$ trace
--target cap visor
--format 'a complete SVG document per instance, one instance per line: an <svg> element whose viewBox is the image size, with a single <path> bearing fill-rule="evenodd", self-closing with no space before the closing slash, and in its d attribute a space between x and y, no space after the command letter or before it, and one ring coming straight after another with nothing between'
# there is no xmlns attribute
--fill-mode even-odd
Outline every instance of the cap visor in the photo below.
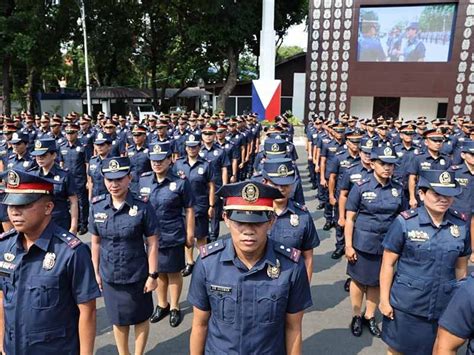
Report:
<svg viewBox="0 0 474 355"><path fill-rule="evenodd" d="M461 194L462 193L462 189L457 183L456 185L458 186L454 187L435 187L431 186L430 188L435 192L440 195L448 197L455 197Z"/></svg>
<svg viewBox="0 0 474 355"><path fill-rule="evenodd" d="M34 202L40 199L42 197L47 195L43 194L31 193L26 194L22 193L5 193L2 197L0 203L6 205L17 206L26 205L30 203Z"/></svg>
<svg viewBox="0 0 474 355"><path fill-rule="evenodd" d="M379 160L385 163L390 164L395 164L399 161L398 160L397 158L377 158L377 160Z"/></svg>
<svg viewBox="0 0 474 355"><path fill-rule="evenodd" d="M269 159L275 159L286 158L287 156L286 152L282 152L284 153L269 153L271 154L265 153L265 157Z"/></svg>
<svg viewBox="0 0 474 355"><path fill-rule="evenodd" d="M162 161L172 155L166 153L164 154L157 154L149 155L149 159L152 161Z"/></svg>
<svg viewBox="0 0 474 355"><path fill-rule="evenodd" d="M33 150L30 154L30 155L35 156L40 156L45 154L49 151L47 150Z"/></svg>
<svg viewBox="0 0 474 355"><path fill-rule="evenodd" d="M120 179L129 174L130 171L128 170L123 170L125 171L109 172L103 173L103 176L107 179L109 180Z"/></svg>
<svg viewBox="0 0 474 355"><path fill-rule="evenodd" d="M195 147L199 145L201 143L198 141L194 141L192 142L187 142L186 141L185 146L191 147Z"/></svg>
<svg viewBox="0 0 474 355"><path fill-rule="evenodd" d="M232 210L227 212L228 218L233 221L244 223L264 223L270 221L269 214L267 211L248 211Z"/></svg>
<svg viewBox="0 0 474 355"><path fill-rule="evenodd" d="M296 175L284 177L271 177L264 171L262 171L262 174L264 178L270 180L273 184L280 185L291 185L295 182L297 178Z"/></svg>

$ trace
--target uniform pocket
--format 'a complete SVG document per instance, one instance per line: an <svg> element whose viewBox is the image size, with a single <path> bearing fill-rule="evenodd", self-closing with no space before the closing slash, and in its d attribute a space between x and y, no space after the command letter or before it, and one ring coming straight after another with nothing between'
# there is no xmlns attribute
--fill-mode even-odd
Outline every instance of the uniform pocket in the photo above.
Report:
<svg viewBox="0 0 474 355"><path fill-rule="evenodd" d="M66 336L66 330L63 326L58 328L50 329L46 330L34 331L30 331L28 334L28 344L31 345L39 343L45 343L53 341L60 338L65 338Z"/></svg>
<svg viewBox="0 0 474 355"><path fill-rule="evenodd" d="M14 296L14 287L11 281L4 281L2 287L3 291L4 299L7 303L11 302ZM13 277L13 274L12 276L9 277Z"/></svg>
<svg viewBox="0 0 474 355"><path fill-rule="evenodd" d="M458 244L452 244L448 245L446 252L445 264L448 268L453 269L455 268L456 262L458 258L462 254L464 247L464 245L460 243L456 243Z"/></svg>
<svg viewBox="0 0 474 355"><path fill-rule="evenodd" d="M288 298L288 288L281 285L276 286L270 285L261 285L256 289L257 295L257 314L256 314L258 322L265 324L272 323L283 320L286 313Z"/></svg>
<svg viewBox="0 0 474 355"><path fill-rule="evenodd" d="M54 307L59 303L59 276L51 276L37 275L30 279L30 286L27 288L29 289L32 308L37 309L46 309Z"/></svg>
<svg viewBox="0 0 474 355"><path fill-rule="evenodd" d="M391 303L395 308L399 307L402 309L408 308L418 310L422 315L428 312L429 306L429 291L426 290L426 281L412 277L408 275L403 275L397 274L391 290Z"/></svg>
<svg viewBox="0 0 474 355"><path fill-rule="evenodd" d="M236 315L237 311L237 286L218 286L225 288L229 291L225 292L214 291L215 286L208 284L207 286L209 297L210 295L211 311L212 315L219 321L231 324L235 322Z"/></svg>

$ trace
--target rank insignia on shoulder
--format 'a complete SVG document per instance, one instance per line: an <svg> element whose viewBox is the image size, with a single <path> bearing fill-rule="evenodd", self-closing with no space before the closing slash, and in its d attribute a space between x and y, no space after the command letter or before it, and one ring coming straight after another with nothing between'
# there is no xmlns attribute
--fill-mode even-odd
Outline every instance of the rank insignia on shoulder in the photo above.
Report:
<svg viewBox="0 0 474 355"><path fill-rule="evenodd" d="M103 195L96 196L92 198L92 203L96 203L105 199L106 198L106 194L101 194Z"/></svg>
<svg viewBox="0 0 474 355"><path fill-rule="evenodd" d="M357 183L358 186L360 186L366 183L367 182L369 181L367 179L363 179L358 182Z"/></svg>
<svg viewBox="0 0 474 355"><path fill-rule="evenodd" d="M451 168L453 170L459 170L461 167L462 166L456 165L452 165Z"/></svg>
<svg viewBox="0 0 474 355"><path fill-rule="evenodd" d="M417 211L415 209L412 209L401 212L400 214L404 219L408 219L413 217L417 215Z"/></svg>
<svg viewBox="0 0 474 355"><path fill-rule="evenodd" d="M14 230L13 228L8 231L4 232L0 234L0 240L5 239L15 234L15 228Z"/></svg>
<svg viewBox="0 0 474 355"><path fill-rule="evenodd" d="M468 220L467 219L467 215L463 213L456 210L452 210L454 214L455 215L459 218L463 220L464 221Z"/></svg>
<svg viewBox="0 0 474 355"><path fill-rule="evenodd" d="M220 250L224 249L224 244L222 240L217 240L217 241L204 245L199 248L201 259L202 259Z"/></svg>
<svg viewBox="0 0 474 355"><path fill-rule="evenodd" d="M60 233L62 234L57 234L57 237L67 244L71 249L73 249L82 244L82 241L78 238L72 234L68 233Z"/></svg>
<svg viewBox="0 0 474 355"><path fill-rule="evenodd" d="M142 177L147 176L149 176L153 174L153 172L151 171L147 172L145 172L141 174Z"/></svg>
<svg viewBox="0 0 474 355"><path fill-rule="evenodd" d="M275 244L275 250L291 259L292 261L297 262L299 261L301 255L301 251L297 249L288 247L282 244Z"/></svg>

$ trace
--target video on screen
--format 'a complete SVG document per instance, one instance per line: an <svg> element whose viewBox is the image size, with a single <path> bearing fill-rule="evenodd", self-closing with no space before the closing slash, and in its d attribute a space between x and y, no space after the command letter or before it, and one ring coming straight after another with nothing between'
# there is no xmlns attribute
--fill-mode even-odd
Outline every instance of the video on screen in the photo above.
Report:
<svg viewBox="0 0 474 355"><path fill-rule="evenodd" d="M358 61L367 62L446 62L450 59L451 43L453 37L454 25L456 14L456 4L437 4L433 5L399 6L369 7L360 7L358 46Z"/></svg>

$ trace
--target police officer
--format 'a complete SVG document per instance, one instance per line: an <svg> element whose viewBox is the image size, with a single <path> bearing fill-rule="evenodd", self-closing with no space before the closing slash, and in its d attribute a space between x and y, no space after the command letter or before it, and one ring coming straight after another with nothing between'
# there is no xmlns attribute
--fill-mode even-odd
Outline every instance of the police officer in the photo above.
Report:
<svg viewBox="0 0 474 355"><path fill-rule="evenodd" d="M76 185L76 192L78 200L79 211L78 234L81 235L86 234L88 230L87 226L88 222L89 204L87 192L86 188L87 180L88 161L86 159L86 148L81 143L78 138L79 125L75 123L70 123L65 127L66 139L66 143L61 146L60 151L62 158L62 165L72 176Z"/></svg>
<svg viewBox="0 0 474 355"><path fill-rule="evenodd" d="M170 326L177 327L182 320L179 302L183 280L181 272L185 266L184 245L192 248L194 240L194 224L195 220L193 206L194 202L190 184L186 177L179 177L172 172L171 166L172 162L171 158L172 154L170 142L160 142L150 146L149 156L153 172L143 173L140 179L139 190L141 197L149 202L155 211L155 216L158 222L159 253L158 260L158 269L159 275L157 293L158 303L150 319L153 324L170 314ZM168 288L170 293L169 302L168 301Z"/></svg>
<svg viewBox="0 0 474 355"><path fill-rule="evenodd" d="M138 194L138 189L139 181L140 177L143 173L151 171L150 161L148 157L148 145L146 141L147 137L146 135L147 131L146 127L143 125L135 125L131 130L133 142L132 146L128 147L127 151L127 155L130 159L131 165L131 175L132 179L130 187L131 191Z"/></svg>
<svg viewBox="0 0 474 355"><path fill-rule="evenodd" d="M384 146L371 149L371 166L373 173L353 186L348 196L346 206L346 218L344 232L346 244L345 253L348 261L347 272L351 278L350 291L353 315L351 326L351 331L354 336L361 336L364 322L368 327L373 336L380 337L380 330L376 322L375 313L379 297L379 273L382 257L383 248L381 243L391 222L401 210L403 197L401 184L391 179L397 159L396 154L392 147ZM361 311L364 292L366 296L366 308L364 316Z"/></svg>
<svg viewBox="0 0 474 355"><path fill-rule="evenodd" d="M201 145L201 135L189 134L188 139L185 143L186 147L186 157L178 159L173 166L173 171L176 175L189 181L194 202L193 206L195 219L194 228L194 236L196 239L196 245L198 248L206 243L209 232L209 220L214 216L215 198L215 179L214 172L209 163L200 157L199 153ZM185 277L190 275L194 266L193 247L186 248L186 266L182 272Z"/></svg>
<svg viewBox="0 0 474 355"><path fill-rule="evenodd" d="M0 240L0 261L1 307L0 327L4 332L2 352L8 354L56 354L60 351L65 354L93 354L96 323L96 305L95 300L100 294L95 278L88 247L66 230L56 225L51 219L54 206L52 195L56 181L37 176L20 170L9 170L6 174L6 193L2 199L2 203L8 205L8 213L15 229L1 235Z"/></svg>
<svg viewBox="0 0 474 355"><path fill-rule="evenodd" d="M446 308L439 321L439 325L433 355L453 355L457 354L460 347L468 340L466 355L472 355L474 352L474 344L472 341L474 337L474 274L472 272L455 293Z"/></svg>
<svg viewBox="0 0 474 355"><path fill-rule="evenodd" d="M262 172L266 184L278 189L284 198L275 199L273 203L276 218L268 237L278 243L301 250L309 281L311 282L313 271L313 249L319 245L320 241L312 218L307 208L291 199L292 185L296 183L297 178L295 166L291 160L287 158L273 159L265 161Z"/></svg>
<svg viewBox="0 0 474 355"><path fill-rule="evenodd" d="M36 159L37 167L29 170L31 173L52 179L61 183L55 185L53 197L54 199L54 207L52 216L55 223L74 234L77 234L79 211L77 193L77 188L73 177L70 172L63 169L56 163L57 153L57 145L55 140L49 138L47 139L40 139L36 140L34 149L31 153Z"/></svg>
<svg viewBox="0 0 474 355"><path fill-rule="evenodd" d="M193 320L190 341L190 355L206 353L217 354L297 354L301 353L302 340L302 321L303 313L312 303L308 280L303 262L300 258L301 251L273 241L267 237L273 221L273 200L282 196L276 189L258 182L244 182L240 183L224 185L217 194L226 199L224 219L232 238L217 241L202 247L192 277L188 299L193 306Z"/></svg>
<svg viewBox="0 0 474 355"><path fill-rule="evenodd" d="M461 189L452 172L440 170L425 170L422 174L418 183L420 198L424 204L420 207L402 212L391 225L383 241L384 252L380 278L380 302L379 309L384 316L382 338L389 347L389 353L431 354L436 334L437 322L449 301L457 283L456 279L460 279L466 276L467 268L467 257L471 252L469 233L466 216L450 208L455 196L461 193Z"/></svg>
<svg viewBox="0 0 474 355"><path fill-rule="evenodd" d="M112 157L104 160L101 168L109 194L97 196L92 200L89 221L92 238L91 242L92 258L97 281L103 293L107 314L113 325L114 335L119 354L129 354L128 339L130 325L134 325L135 331L135 354L143 354L149 333L149 324L148 320L153 311L152 291L157 288L157 261L158 249L156 220L151 206L138 198L129 189L131 178L131 166L129 157ZM144 246L144 236L146 241Z"/></svg>
<svg viewBox="0 0 474 355"><path fill-rule="evenodd" d="M107 193L107 192L101 172L101 167L102 161L106 158L111 156L111 147L112 141L110 137L102 132L99 132L96 136L94 142L94 149L97 153L97 155L92 157L89 162L87 174L88 174L88 188L89 200L92 200L92 197L98 196Z"/></svg>
<svg viewBox="0 0 474 355"><path fill-rule="evenodd" d="M27 170L37 165L33 157L30 155L28 147L29 138L28 134L19 132L14 132L10 141L13 148L13 154L9 155L5 163L6 169L12 169Z"/></svg>

